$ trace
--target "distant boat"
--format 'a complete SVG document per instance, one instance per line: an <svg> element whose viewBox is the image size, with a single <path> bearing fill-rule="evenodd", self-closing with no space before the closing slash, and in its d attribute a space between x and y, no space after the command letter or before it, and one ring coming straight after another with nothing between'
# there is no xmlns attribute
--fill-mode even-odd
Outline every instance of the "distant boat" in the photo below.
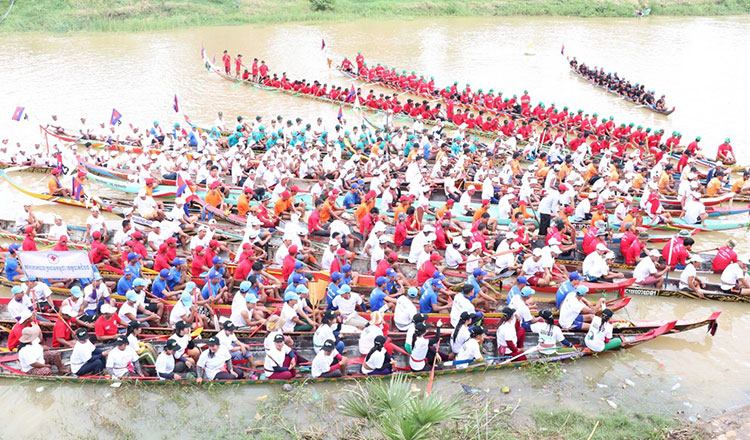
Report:
<svg viewBox="0 0 750 440"><path fill-rule="evenodd" d="M638 18L644 17L649 15L651 11L650 7L646 9L642 10L636 10L635 13L635 17Z"/></svg>
<svg viewBox="0 0 750 440"><path fill-rule="evenodd" d="M534 56L537 54L531 49L533 41L529 41L527 45L526 50L524 53L525 56Z"/></svg>

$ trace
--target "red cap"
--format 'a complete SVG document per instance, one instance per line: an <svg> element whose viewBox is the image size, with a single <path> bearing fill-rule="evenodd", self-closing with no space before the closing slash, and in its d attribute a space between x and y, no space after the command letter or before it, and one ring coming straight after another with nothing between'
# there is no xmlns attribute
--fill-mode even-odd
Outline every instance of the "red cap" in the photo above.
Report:
<svg viewBox="0 0 750 440"><path fill-rule="evenodd" d="M254 193L254 190L253 189L249 187L245 187L244 190L245 193L252 193L250 194Z"/></svg>
<svg viewBox="0 0 750 440"><path fill-rule="evenodd" d="M568 190L568 186L564 184L560 184L558 187L559 190L564 191Z"/></svg>
<svg viewBox="0 0 750 440"><path fill-rule="evenodd" d="M572 213L574 212L574 208L571 206L566 206L564 210L565 213Z"/></svg>
<svg viewBox="0 0 750 440"><path fill-rule="evenodd" d="M86 176L88 174L84 171L79 171L77 175L80 178L82 178Z"/></svg>
<svg viewBox="0 0 750 440"><path fill-rule="evenodd" d="M466 190L469 192L475 192L476 190L477 189L473 186L470 187Z"/></svg>
<svg viewBox="0 0 750 440"><path fill-rule="evenodd" d="M345 256L346 254L346 250L342 248L339 248L337 251L337 255L341 256Z"/></svg>
<svg viewBox="0 0 750 440"><path fill-rule="evenodd" d="M196 249L194 249L196 253L198 253L202 252L205 248L203 246L199 245L194 248Z"/></svg>
<svg viewBox="0 0 750 440"><path fill-rule="evenodd" d="M298 248L297 245L293 245L288 248L289 254L296 254L298 252Z"/></svg>
<svg viewBox="0 0 750 440"><path fill-rule="evenodd" d="M31 226L27 226L24 230L26 234L30 234L30 233L34 232L34 228Z"/></svg>
<svg viewBox="0 0 750 440"><path fill-rule="evenodd" d="M250 249L252 246L252 244L248 242L247 242L242 245L243 250L244 249Z"/></svg>
<svg viewBox="0 0 750 440"><path fill-rule="evenodd" d="M135 239L139 239L143 237L143 235L141 231L136 231L131 234L131 237Z"/></svg>
<svg viewBox="0 0 750 440"><path fill-rule="evenodd" d="M446 204L451 205L452 205L456 202L452 199L448 199L446 202Z"/></svg>
<svg viewBox="0 0 750 440"><path fill-rule="evenodd" d="M402 195L399 199L399 201L404 202L404 201L408 201L409 199L409 197L405 195Z"/></svg>
<svg viewBox="0 0 750 440"><path fill-rule="evenodd" d="M170 244L176 244L177 242L176 238L174 237L169 237L165 242L165 243Z"/></svg>
<svg viewBox="0 0 750 440"><path fill-rule="evenodd" d="M366 195L366 196L367 199L371 198L375 198L376 196L376 192L374 190L370 190Z"/></svg>
<svg viewBox="0 0 750 440"><path fill-rule="evenodd" d="M433 261L440 261L442 260L442 256L438 253L436 252L432 252L430 256L430 260Z"/></svg>
<svg viewBox="0 0 750 440"><path fill-rule="evenodd" d="M519 205L523 205L524 206L528 205L528 202L524 200L520 200L518 203Z"/></svg>
<svg viewBox="0 0 750 440"><path fill-rule="evenodd" d="M334 195L339 193L339 190L334 188L335 189L331 190L331 194Z"/></svg>
<svg viewBox="0 0 750 440"><path fill-rule="evenodd" d="M68 237L66 235L62 235L59 239L60 242L66 242L68 241Z"/></svg>
<svg viewBox="0 0 750 440"><path fill-rule="evenodd" d="M159 246L158 251L159 252L161 253L167 251L168 249L168 245L165 241L165 243L163 243Z"/></svg>
<svg viewBox="0 0 750 440"><path fill-rule="evenodd" d="M101 233L100 231L96 231L91 234L94 239L97 239L101 237ZM28 230L30 229L33 230L33 228L27 228L27 233L32 232Z"/></svg>
<svg viewBox="0 0 750 440"><path fill-rule="evenodd" d="M147 185L155 183L155 179L151 178L146 178L145 181L146 185Z"/></svg>
<svg viewBox="0 0 750 440"><path fill-rule="evenodd" d="M220 183L218 181L214 181L214 182L210 184L209 188L212 189L214 189L220 186Z"/></svg>
<svg viewBox="0 0 750 440"><path fill-rule="evenodd" d="M213 239L209 241L209 246L214 247L215 247L219 246L219 242L217 240Z"/></svg>
<svg viewBox="0 0 750 440"><path fill-rule="evenodd" d="M288 191L284 191L283 193L282 191L281 197L283 198L287 198L291 197L291 193Z"/></svg>
<svg viewBox="0 0 750 440"><path fill-rule="evenodd" d="M597 206L596 204L594 208L598 210L601 209L605 209L605 205L603 204L598 204Z"/></svg>
<svg viewBox="0 0 750 440"><path fill-rule="evenodd" d="M639 207L635 206L634 206L630 208L629 212L638 212L640 210Z"/></svg>
<svg viewBox="0 0 750 440"><path fill-rule="evenodd" d="M60 174L60 169L56 168L55 168L51 170L51 174L55 175Z"/></svg>
<svg viewBox="0 0 750 440"><path fill-rule="evenodd" d="M490 203L490 200L488 199L483 199L482 201L482 205L485 205Z"/></svg>
<svg viewBox="0 0 750 440"><path fill-rule="evenodd" d="M300 191L298 186L297 185L293 185L288 189L292 192L296 192L295 193Z"/></svg>
<svg viewBox="0 0 750 440"><path fill-rule="evenodd" d="M389 260L394 261L398 260L398 254L394 252L390 252L392 253L389 253L388 258Z"/></svg>

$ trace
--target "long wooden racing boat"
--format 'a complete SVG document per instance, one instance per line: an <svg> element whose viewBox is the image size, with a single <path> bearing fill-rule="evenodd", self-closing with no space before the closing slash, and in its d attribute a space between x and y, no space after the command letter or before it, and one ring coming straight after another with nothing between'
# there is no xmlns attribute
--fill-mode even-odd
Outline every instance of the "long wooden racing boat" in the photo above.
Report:
<svg viewBox="0 0 750 440"><path fill-rule="evenodd" d="M711 300L727 302L737 302L750 303L750 296L730 293L721 290L718 284L709 284L701 291L703 297L692 291L686 291L678 289L677 286L671 285L666 288L659 289L652 286L646 286L632 285L624 290L625 294L639 296L652 296L665 297L684 298L696 300Z"/></svg>
<svg viewBox="0 0 750 440"><path fill-rule="evenodd" d="M497 350L494 338L486 338L483 348L487 354L487 360L469 365L465 368L458 368L447 363L434 370L434 375L443 375L465 373L484 372L491 370L524 368L540 362L563 362L594 355L595 353L583 347L583 334L566 335L575 345L575 349L560 349L556 355L543 355L533 348L536 342L534 337L527 337L526 346L533 347L525 352L525 358L511 358L489 359ZM337 378L310 378L304 367L299 368L302 377L289 380L268 380L262 375L258 378L237 380L217 381L205 381L201 384L249 385L306 382L338 382L362 379L368 377L360 373L361 364L363 359L356 351L352 357L352 348L345 351L345 355L351 358L350 365L347 369L348 375ZM0 377L20 379L35 379L47 381L112 384L112 379L102 376L29 376L20 371L16 353L9 353L0 357ZM646 333L637 335L618 335L620 345L612 350L595 354L604 355L614 350L628 349L657 338L672 331L676 323L673 321ZM156 377L118 378L120 383L135 383L161 385L170 384L199 384L193 380L170 381L160 380ZM430 371L412 372L408 369L408 357L394 350L394 358L397 364L395 372L411 377L418 377L430 375ZM263 359L262 347L252 347L250 353L254 359ZM299 348L300 354L311 359L314 353L309 347ZM445 339L440 348L448 348ZM62 355L67 358L70 352L65 350ZM261 375L263 370L253 370Z"/></svg>
<svg viewBox="0 0 750 440"><path fill-rule="evenodd" d="M604 86L598 84L592 80L584 76L571 66L569 66L571 72L576 76L596 87L638 106L640 108L644 108L653 112L667 116L674 112L677 108L673 106L672 109L666 110L661 110L652 105L648 105L639 103L626 96L624 96Z"/></svg>

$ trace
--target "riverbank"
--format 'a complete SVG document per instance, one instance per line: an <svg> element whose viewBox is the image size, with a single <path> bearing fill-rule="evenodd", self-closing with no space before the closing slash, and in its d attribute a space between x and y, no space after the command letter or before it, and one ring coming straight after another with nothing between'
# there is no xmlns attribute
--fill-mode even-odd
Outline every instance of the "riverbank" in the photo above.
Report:
<svg viewBox="0 0 750 440"><path fill-rule="evenodd" d="M650 1L628 0L567 0L563 2L552 0L373 0L366 1L352 0L119 0L115 2L96 0L36 0L32 1L17 1L4 22L0 26L0 32L47 32L58 33L82 31L141 31L213 25L236 25L252 23L310 22L345 20L361 18L473 17L522 15L543 16L614 17L633 17L636 9L651 8L651 15L697 16L749 14L748 2L712 0L662 0ZM4 14L12 0L0 0L0 15Z"/></svg>

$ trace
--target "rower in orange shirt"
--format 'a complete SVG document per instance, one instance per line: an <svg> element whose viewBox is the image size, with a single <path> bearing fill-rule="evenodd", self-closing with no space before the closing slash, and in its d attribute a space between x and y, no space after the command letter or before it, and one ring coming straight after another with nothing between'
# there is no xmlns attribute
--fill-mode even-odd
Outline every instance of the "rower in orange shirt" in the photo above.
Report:
<svg viewBox="0 0 750 440"><path fill-rule="evenodd" d="M365 196L364 200L360 204L357 208L354 213L358 224L361 222L363 217L368 214L373 207L375 207L376 198L376 194L374 190L370 190Z"/></svg>
<svg viewBox="0 0 750 440"><path fill-rule="evenodd" d="M723 193L722 188L721 190L722 184L722 179L724 175L723 171L717 171L713 178L709 182L706 187L706 196L715 196Z"/></svg>
<svg viewBox="0 0 750 440"><path fill-rule="evenodd" d="M56 168L51 170L51 174L48 183L48 192L50 195L70 197L70 190L66 188L63 188L61 183L59 179L60 169Z"/></svg>
<svg viewBox="0 0 750 440"><path fill-rule="evenodd" d="M246 217L250 209L250 201L254 193L253 189L249 187L245 187L243 191L239 196L237 205L238 215L241 217Z"/></svg>
<svg viewBox="0 0 750 440"><path fill-rule="evenodd" d="M224 197L219 187L219 182L213 182L206 193L205 198L206 203L225 212L228 206L224 202Z"/></svg>
<svg viewBox="0 0 750 440"><path fill-rule="evenodd" d="M744 188L747 181L750 176L750 172L745 171L742 176L742 177L736 180L733 184L730 191L736 194L750 194L750 188Z"/></svg>
<svg viewBox="0 0 750 440"><path fill-rule="evenodd" d="M292 196L290 192L284 191L274 205L274 213L277 217L285 219L290 219L291 212L293 211L293 205Z"/></svg>
<svg viewBox="0 0 750 440"><path fill-rule="evenodd" d="M606 222L608 221L607 215L604 204L600 204L593 207L595 211L593 212L590 224L593 226L600 220Z"/></svg>

